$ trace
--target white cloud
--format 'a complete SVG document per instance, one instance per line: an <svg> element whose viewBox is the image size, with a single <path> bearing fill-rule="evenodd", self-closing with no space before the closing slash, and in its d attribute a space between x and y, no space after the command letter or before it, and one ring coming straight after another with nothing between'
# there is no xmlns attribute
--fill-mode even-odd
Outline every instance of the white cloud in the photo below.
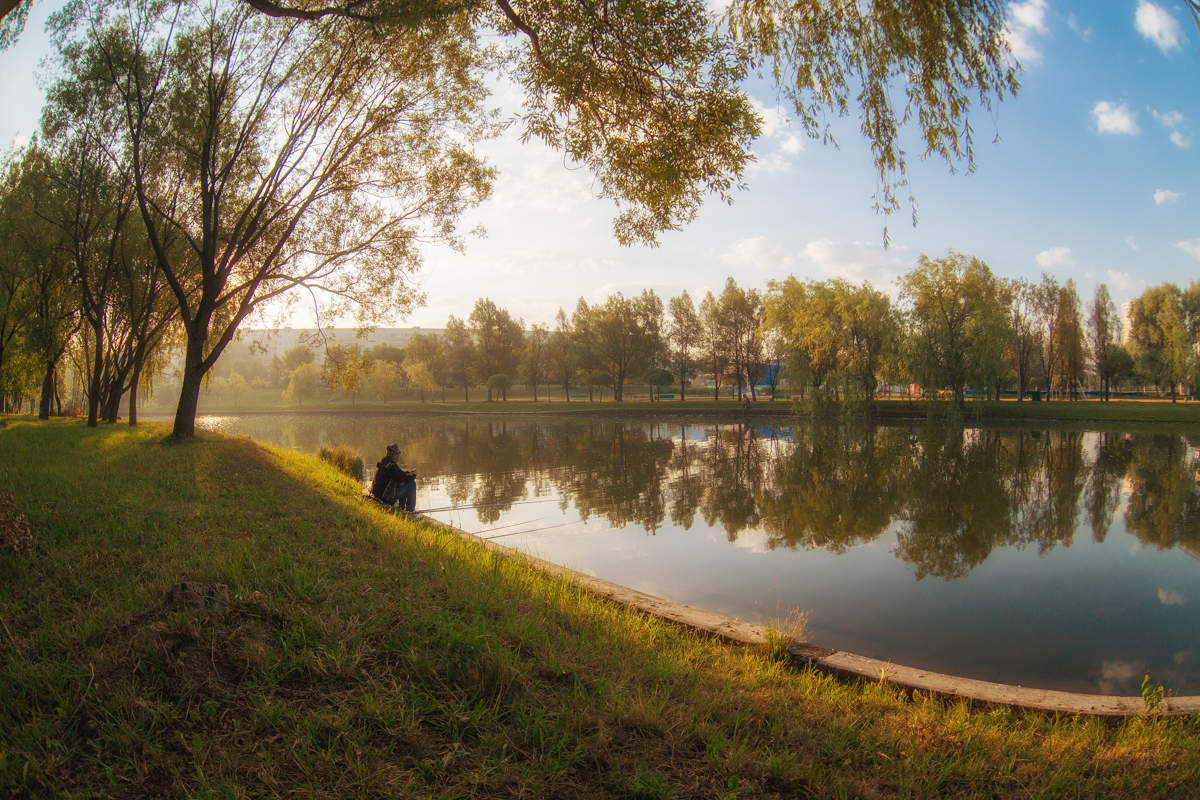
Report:
<svg viewBox="0 0 1200 800"><path fill-rule="evenodd" d="M1185 193L1162 189L1158 189L1153 193L1154 200L1156 205L1161 206L1174 203L1183 197Z"/></svg>
<svg viewBox="0 0 1200 800"><path fill-rule="evenodd" d="M1141 132L1136 120L1136 114L1130 110L1126 103L1115 104L1108 101L1099 101L1092 109L1098 132L1103 133L1131 135L1136 135Z"/></svg>
<svg viewBox="0 0 1200 800"><path fill-rule="evenodd" d="M1014 22L1024 27L1043 33L1047 30L1045 21L1047 6L1045 0L1027 0L1027 2L1015 2L1010 4L1009 8L1011 16Z"/></svg>
<svg viewBox="0 0 1200 800"><path fill-rule="evenodd" d="M1187 602L1180 592L1174 590L1170 590L1159 588L1157 592L1158 599L1161 604L1169 606L1176 606L1183 605Z"/></svg>
<svg viewBox="0 0 1200 800"><path fill-rule="evenodd" d="M1038 253L1035 260L1041 268L1048 269L1054 267L1073 265L1075 262L1069 247L1057 246Z"/></svg>
<svg viewBox="0 0 1200 800"><path fill-rule="evenodd" d="M1190 141L1184 132L1180 130L1184 122L1184 115L1178 110L1163 112L1152 110L1153 117L1165 128L1171 132L1169 136L1170 141L1178 147L1185 148L1189 147Z"/></svg>
<svg viewBox="0 0 1200 800"><path fill-rule="evenodd" d="M1125 238L1124 242L1130 250L1135 252L1139 250L1139 247L1135 238L1131 234Z"/></svg>
<svg viewBox="0 0 1200 800"><path fill-rule="evenodd" d="M787 270L794 260L785 255L778 246L765 236L756 236L743 239L733 244L720 255L720 261L731 268L752 269L764 272L777 271L781 268Z"/></svg>
<svg viewBox="0 0 1200 800"><path fill-rule="evenodd" d="M764 155L756 154L755 159L747 167L746 172L748 176L779 173L791 171L793 165L786 153L781 150L777 150Z"/></svg>
<svg viewBox="0 0 1200 800"><path fill-rule="evenodd" d="M1167 112L1160 112L1154 109L1152 113L1155 119L1168 129L1173 129L1179 126L1184 121L1184 117L1182 113L1176 110Z"/></svg>
<svg viewBox="0 0 1200 800"><path fill-rule="evenodd" d="M1035 42L1035 38L1047 34L1046 15L1047 5L1045 0L1026 0L1026 2L1015 2L1009 4L1009 18L1005 31L1005 37L1012 54L1018 61L1027 66L1040 62L1043 54Z"/></svg>
<svg viewBox="0 0 1200 800"><path fill-rule="evenodd" d="M793 133L783 140L780 145L780 149L787 154L794 155L804 151L805 147L805 141Z"/></svg>
<svg viewBox="0 0 1200 800"><path fill-rule="evenodd" d="M1178 242L1177 247L1198 261L1200 261L1200 238Z"/></svg>
<svg viewBox="0 0 1200 800"><path fill-rule="evenodd" d="M791 126L790 117L784 109L778 106L770 107L752 98L752 105L762 121L762 134L759 140L760 151L755 154L755 159L747 168L748 175L788 172L792 167L792 157L804 151L805 144L802 138L795 133Z"/></svg>
<svg viewBox="0 0 1200 800"><path fill-rule="evenodd" d="M762 127L761 134L765 137L774 137L786 126L788 117L785 111L779 106L769 107L755 98L751 98L753 110L762 118Z"/></svg>
<svg viewBox="0 0 1200 800"><path fill-rule="evenodd" d="M1140 0L1135 16L1135 25L1138 32L1153 43L1165 54L1181 48L1185 37L1177 20L1163 8L1148 0Z"/></svg>
<svg viewBox="0 0 1200 800"><path fill-rule="evenodd" d="M878 290L891 294L895 293L895 281L906 268L905 257L906 247L884 248L879 244L862 241L841 242L828 239L810 241L801 252L826 277L840 277L855 283L868 281Z"/></svg>
<svg viewBox="0 0 1200 800"><path fill-rule="evenodd" d="M1122 294L1131 294L1135 295L1140 294L1146 287L1146 283L1143 279L1136 278L1126 272L1121 272L1113 270L1108 270L1106 274L1108 284L1117 291Z"/></svg>
<svg viewBox="0 0 1200 800"><path fill-rule="evenodd" d="M1085 27L1074 13L1069 13L1067 19L1067 23L1070 29L1084 42L1090 42L1095 31L1089 27Z"/></svg>

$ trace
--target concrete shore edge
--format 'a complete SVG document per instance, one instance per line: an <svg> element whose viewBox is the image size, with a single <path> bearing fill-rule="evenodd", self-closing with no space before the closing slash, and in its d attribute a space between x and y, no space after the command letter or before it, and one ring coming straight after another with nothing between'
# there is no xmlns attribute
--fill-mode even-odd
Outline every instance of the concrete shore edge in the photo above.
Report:
<svg viewBox="0 0 1200 800"><path fill-rule="evenodd" d="M905 688L976 702L1065 714L1110 717L1144 716L1150 713L1168 716L1181 716L1200 712L1200 696L1166 697L1152 713L1141 696L1098 695L1030 688L954 676L897 664L825 647L809 642L794 642L788 650L796 663L808 663L839 674L888 683ZM707 611L651 595L580 572L479 537L432 518L417 514L417 518L447 530L498 553L514 557L550 575L563 578L597 595L647 614L735 644L746 646L766 646L766 626Z"/></svg>

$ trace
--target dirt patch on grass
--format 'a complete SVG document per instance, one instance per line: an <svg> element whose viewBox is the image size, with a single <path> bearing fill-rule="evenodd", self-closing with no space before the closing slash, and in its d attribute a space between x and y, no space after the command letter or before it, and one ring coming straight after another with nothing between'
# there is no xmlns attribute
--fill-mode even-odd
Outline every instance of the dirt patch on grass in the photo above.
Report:
<svg viewBox="0 0 1200 800"><path fill-rule="evenodd" d="M34 542L31 524L29 520L16 504L14 498L9 494L0 491L0 552L29 553L33 550Z"/></svg>

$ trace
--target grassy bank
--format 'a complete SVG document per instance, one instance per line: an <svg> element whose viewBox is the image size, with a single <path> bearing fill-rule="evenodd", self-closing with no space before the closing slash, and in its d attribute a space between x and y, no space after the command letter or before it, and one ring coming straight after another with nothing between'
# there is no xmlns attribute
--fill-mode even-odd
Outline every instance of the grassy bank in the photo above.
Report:
<svg viewBox="0 0 1200 800"><path fill-rule="evenodd" d="M1196 794L1200 779L1200 719L1144 718L1117 724L945 702L793 668L626 611L437 529L392 518L359 503L355 485L318 461L243 440L212 436L184 445L165 445L163 427L87 429L78 423L12 422L0 432L0 485L32 519L36 545L31 555L0 554L0 796L639 797L1182 797ZM222 612L169 604L168 588L182 580L227 583L232 603Z"/></svg>

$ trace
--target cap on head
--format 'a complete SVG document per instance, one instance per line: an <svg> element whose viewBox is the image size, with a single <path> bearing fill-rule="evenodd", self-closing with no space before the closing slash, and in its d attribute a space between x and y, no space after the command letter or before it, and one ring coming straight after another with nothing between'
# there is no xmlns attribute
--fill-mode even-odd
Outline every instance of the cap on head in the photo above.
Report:
<svg viewBox="0 0 1200 800"><path fill-rule="evenodd" d="M400 453L400 446L396 443L392 443L387 446L386 451L388 455L392 455Z"/></svg>

